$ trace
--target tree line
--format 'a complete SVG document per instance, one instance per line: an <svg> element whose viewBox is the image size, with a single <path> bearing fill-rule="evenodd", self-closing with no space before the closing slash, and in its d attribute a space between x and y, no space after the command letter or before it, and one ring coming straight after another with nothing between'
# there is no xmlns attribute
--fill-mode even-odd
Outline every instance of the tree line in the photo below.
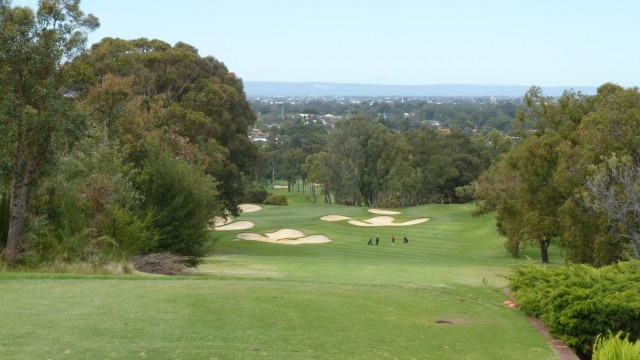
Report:
<svg viewBox="0 0 640 360"><path fill-rule="evenodd" d="M568 261L602 266L629 257L640 257L640 139L638 132L640 121L640 92L637 87L626 89L614 84L603 84L594 96L587 96L578 92L567 91L559 98L546 97L538 87L531 88L525 97L526 108L518 114L519 138L514 148L505 153L477 180L475 194L479 213L495 212L499 232L507 238L506 246L513 256L519 256L520 247L530 244L540 247L543 262L549 262L547 250L552 242L558 243Z"/></svg>
<svg viewBox="0 0 640 360"><path fill-rule="evenodd" d="M383 122L365 115L357 115L337 122L334 127L300 117L283 123L281 127L274 129L264 145L260 149L264 165L260 173L267 179L275 177L286 180L291 191L294 184L301 181L303 192L308 183L311 201L317 201L313 186L318 183L323 185L323 201L357 206L386 207L411 206L435 202L446 203L470 201L473 195L470 185L500 154L510 148L512 140L495 130L487 135L468 136L460 131L442 131L425 124L417 129L401 132L392 130Z"/></svg>
<svg viewBox="0 0 640 360"><path fill-rule="evenodd" d="M9 0L0 0L0 141L0 186L7 189L0 202L1 243L7 263L29 265L58 260L101 262L126 258L132 255L156 252L171 252L194 257L195 262L207 253L209 221L215 216L238 214L238 205L244 193L245 183L251 181L257 150L247 139L247 130L256 119L245 97L242 82L214 57L201 57L193 46L183 43L172 46L162 41L145 39L129 40L106 38L86 50L87 33L100 26L97 18L80 10L78 0L41 0L37 11L27 7L13 7Z"/></svg>
<svg viewBox="0 0 640 360"><path fill-rule="evenodd" d="M423 124L438 123L441 127L459 131L471 136L475 133L487 134L494 129L512 135L512 123L518 110L523 107L522 98L494 98L486 97L464 98L437 97L423 98L389 97L383 98L359 97L343 98L339 97L329 98L288 98L275 97L249 99L252 109L259 116L255 126L268 132L268 125L278 124L294 118L300 114L321 115L330 114L339 118L348 118L358 115L365 115L382 123L391 130L402 132L419 129Z"/></svg>

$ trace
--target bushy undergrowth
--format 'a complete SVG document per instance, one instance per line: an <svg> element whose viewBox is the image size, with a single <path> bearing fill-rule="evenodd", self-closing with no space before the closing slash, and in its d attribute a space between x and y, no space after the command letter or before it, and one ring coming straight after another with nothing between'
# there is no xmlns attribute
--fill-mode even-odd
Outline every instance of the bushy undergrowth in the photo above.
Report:
<svg viewBox="0 0 640 360"><path fill-rule="evenodd" d="M264 202L264 204L268 205L287 206L288 204L287 198L285 195L279 194L273 194L268 196Z"/></svg>
<svg viewBox="0 0 640 360"><path fill-rule="evenodd" d="M640 261L632 260L597 269L586 265L569 265L561 267L547 267L531 264L515 267L513 273L509 278L509 286L514 293L521 309L530 315L540 317L553 335L562 339L583 359L590 358L593 345L599 334L621 331L628 334L632 342L640 338Z"/></svg>

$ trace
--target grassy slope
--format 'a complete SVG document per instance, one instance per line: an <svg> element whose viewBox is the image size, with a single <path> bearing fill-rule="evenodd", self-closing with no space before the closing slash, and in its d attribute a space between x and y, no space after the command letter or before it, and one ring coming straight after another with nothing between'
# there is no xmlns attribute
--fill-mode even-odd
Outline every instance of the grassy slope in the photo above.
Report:
<svg viewBox="0 0 640 360"><path fill-rule="evenodd" d="M407 227L385 228L352 226L344 222L323 222L318 219L325 214L339 214L361 219L377 216L359 208L307 204L296 194L288 207L266 207L260 212L244 214L240 219L255 221L257 226L249 230L216 233L215 255L200 267L200 276L180 278L54 276L21 274L0 274L0 300L3 305L3 315L0 319L0 359L54 358L77 359L87 358L272 359L555 359L553 352L520 312L505 308L500 303L507 298L501 292L509 265L515 262L506 255L491 218L470 218L471 206L424 206L400 210L399 221L420 217L431 217L428 223ZM335 241L330 244L293 246L234 240L238 232L271 232L282 228L295 228L310 234L326 234ZM381 245L366 246L367 239L380 232ZM406 234L411 240L407 246L400 240ZM396 246L390 244L391 234L396 234ZM527 253L538 259L534 249ZM440 325L436 320L451 321Z"/></svg>

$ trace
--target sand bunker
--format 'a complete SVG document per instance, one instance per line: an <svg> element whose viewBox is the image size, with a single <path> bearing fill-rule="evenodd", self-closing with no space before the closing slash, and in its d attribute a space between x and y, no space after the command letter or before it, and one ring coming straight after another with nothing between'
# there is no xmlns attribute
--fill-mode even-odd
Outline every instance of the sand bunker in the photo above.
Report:
<svg viewBox="0 0 640 360"><path fill-rule="evenodd" d="M242 233L237 235L237 238L243 240L249 240L273 243L293 245L313 243L314 244L332 242L329 238L323 235L313 235L307 236L301 231L293 229L282 229L275 232L269 233L265 233L264 235L253 233Z"/></svg>
<svg viewBox="0 0 640 360"><path fill-rule="evenodd" d="M321 218L321 220L326 221L336 221L349 220L352 218L340 215L326 215Z"/></svg>
<svg viewBox="0 0 640 360"><path fill-rule="evenodd" d="M239 207L242 211L242 213L248 213L255 212L263 209L262 208L262 207L258 205L252 204L240 204Z"/></svg>
<svg viewBox="0 0 640 360"><path fill-rule="evenodd" d="M288 189L288 186L286 185L274 185L273 188L278 189Z"/></svg>
<svg viewBox="0 0 640 360"><path fill-rule="evenodd" d="M222 217L214 217L213 221L213 225L214 227L218 227L223 226L229 223L233 222L233 218L231 217L226 218Z"/></svg>
<svg viewBox="0 0 640 360"><path fill-rule="evenodd" d="M355 220L351 218L345 216L339 215L326 215L321 218L321 220L326 221L335 221L348 220L348 223L353 225L360 226L406 226L420 224L428 221L430 218L419 218L403 222L396 223L394 218L390 216L379 216L364 220Z"/></svg>
<svg viewBox="0 0 640 360"><path fill-rule="evenodd" d="M389 216L378 216L380 217L375 217L365 220L349 220L348 222L353 225L360 226L405 226L414 225L426 222L430 218L420 218L403 222L401 223L396 223L394 218Z"/></svg>
<svg viewBox="0 0 640 360"><path fill-rule="evenodd" d="M252 228L254 225L254 223L247 221L242 221L234 222L234 217L230 216L225 217L214 217L213 222L213 226L210 226L210 229L221 230L240 230ZM249 213L258 211L262 209L262 207L258 205L250 204L241 204L237 206L241 209L241 213Z"/></svg>
<svg viewBox="0 0 640 360"><path fill-rule="evenodd" d="M253 222L249 221L238 221L236 222L231 222L225 225L220 226L216 225L215 230L225 231L230 230L243 230L252 228L255 224Z"/></svg>
<svg viewBox="0 0 640 360"><path fill-rule="evenodd" d="M388 210L374 209L369 209L368 211L375 214L388 215L394 215L401 214L401 212Z"/></svg>

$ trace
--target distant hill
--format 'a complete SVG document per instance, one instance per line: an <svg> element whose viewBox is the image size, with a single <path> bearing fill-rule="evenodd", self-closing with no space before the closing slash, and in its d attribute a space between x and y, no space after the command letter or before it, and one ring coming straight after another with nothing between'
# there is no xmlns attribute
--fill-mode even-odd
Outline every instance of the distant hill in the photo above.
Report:
<svg viewBox="0 0 640 360"><path fill-rule="evenodd" d="M248 97L273 96L397 96L422 97L483 97L487 96L506 97L522 97L531 86L491 85L443 84L425 85L388 85L311 82L292 83L284 82L244 81L245 91ZM560 96L564 90L571 88L589 95L596 93L596 87L569 87L542 87L544 94L551 96Z"/></svg>

